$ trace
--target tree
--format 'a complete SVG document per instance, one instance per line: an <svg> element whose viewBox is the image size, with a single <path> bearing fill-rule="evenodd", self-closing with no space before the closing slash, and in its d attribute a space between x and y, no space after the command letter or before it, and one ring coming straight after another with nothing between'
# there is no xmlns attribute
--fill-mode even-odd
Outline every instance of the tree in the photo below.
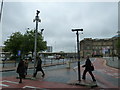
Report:
<svg viewBox="0 0 120 90"><path fill-rule="evenodd" d="M17 56L18 52L19 49L21 52L21 54L24 58L24 55L30 53L28 52L32 52L32 56L33 55L34 49L35 33L35 30L29 30L31 31L26 31L24 35L19 32L13 33L10 37L10 38L5 41L4 44L5 46L4 51L7 51L13 53L14 56ZM47 45L46 41L43 41L43 38L40 32L38 32L37 45L37 53L39 51L43 51L47 49Z"/></svg>
<svg viewBox="0 0 120 90"><path fill-rule="evenodd" d="M34 48L35 34L35 30L30 30L32 31L26 31L26 33L24 35L25 39L26 38L24 42L24 46L25 44L24 48L27 49L26 51L32 52L32 54L33 56ZM38 32L37 39L37 52L46 50L47 48L47 42L42 40L44 39L43 38L40 32ZM26 48L26 47L27 47L28 48Z"/></svg>
<svg viewBox="0 0 120 90"><path fill-rule="evenodd" d="M17 54L19 49L20 51L22 42L23 35L19 32L15 32L17 33L14 33L10 36L11 37L4 42L5 48L4 46L4 51L11 52L15 57Z"/></svg>

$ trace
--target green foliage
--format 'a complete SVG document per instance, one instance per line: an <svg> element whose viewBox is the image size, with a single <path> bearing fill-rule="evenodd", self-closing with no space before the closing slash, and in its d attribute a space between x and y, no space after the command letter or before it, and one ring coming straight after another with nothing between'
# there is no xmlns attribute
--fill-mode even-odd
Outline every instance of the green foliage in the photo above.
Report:
<svg viewBox="0 0 120 90"><path fill-rule="evenodd" d="M23 35L19 32L15 32L17 33L13 33L10 37L10 38L5 41L4 44L5 46L4 51L8 51L13 53L15 56L17 54L18 50L20 50L22 42Z"/></svg>
<svg viewBox="0 0 120 90"><path fill-rule="evenodd" d="M13 53L14 56L16 56L18 52L18 50L20 50L22 55L25 56L23 55L30 53L28 52L32 52L33 54L34 50L34 46L35 36L35 31L33 30L29 30L31 31L26 31L25 34L21 34L20 32L16 32L11 35L9 39L7 39L4 43L5 46L4 51L10 52ZM43 38L40 32L38 32L37 43L37 51L43 51L47 49L47 42L42 40L44 39Z"/></svg>

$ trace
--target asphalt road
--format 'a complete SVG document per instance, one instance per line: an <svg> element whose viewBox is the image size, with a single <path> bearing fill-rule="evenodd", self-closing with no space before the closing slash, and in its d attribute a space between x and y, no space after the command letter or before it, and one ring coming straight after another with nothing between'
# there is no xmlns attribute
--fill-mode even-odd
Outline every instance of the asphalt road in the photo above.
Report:
<svg viewBox="0 0 120 90"><path fill-rule="evenodd" d="M64 64L62 65L58 65L46 67L43 67L43 69L46 73L47 70L47 72L56 71L60 69L66 69L67 66L68 68L68 64ZM6 72L2 72L2 77L16 76L17 76L17 75L16 71L8 71ZM75 63L71 63L70 66L72 69L77 66L77 62L73 62ZM34 72L33 69L28 69L28 75L34 74L32 73ZM85 61L81 61L81 64L84 64ZM60 60L59 63L64 61ZM91 59L91 61L94 61L94 59ZM58 63L58 61L53 62L56 63ZM50 62L49 60L48 64ZM64 60L67 61L69 60ZM14 63L13 62L13 64L14 64ZM43 64L44 64L44 63L43 62Z"/></svg>
<svg viewBox="0 0 120 90"><path fill-rule="evenodd" d="M43 69L46 73L46 71L51 71L49 72L54 71L55 71L59 69L66 69L67 65L65 64L63 65L58 65L46 67L43 67ZM16 71L9 71L7 72L2 72L2 77L14 76L18 76L17 75ZM28 69L28 75L31 74L29 75L33 74L34 70L32 69ZM72 68L76 66L78 64L76 63L72 63L71 66Z"/></svg>

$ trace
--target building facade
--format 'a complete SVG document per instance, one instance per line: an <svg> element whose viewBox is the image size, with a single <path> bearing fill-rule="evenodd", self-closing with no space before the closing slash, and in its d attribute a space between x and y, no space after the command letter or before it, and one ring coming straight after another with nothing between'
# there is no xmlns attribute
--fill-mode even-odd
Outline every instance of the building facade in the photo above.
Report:
<svg viewBox="0 0 120 90"><path fill-rule="evenodd" d="M47 46L47 48L46 52L52 52L53 50L52 46Z"/></svg>
<svg viewBox="0 0 120 90"><path fill-rule="evenodd" d="M117 41L117 37L113 37L113 38L102 39L98 39L86 38L84 40L80 41L80 53L81 57L84 57L88 55L93 57L98 56L116 56L117 54L117 45L116 47Z"/></svg>

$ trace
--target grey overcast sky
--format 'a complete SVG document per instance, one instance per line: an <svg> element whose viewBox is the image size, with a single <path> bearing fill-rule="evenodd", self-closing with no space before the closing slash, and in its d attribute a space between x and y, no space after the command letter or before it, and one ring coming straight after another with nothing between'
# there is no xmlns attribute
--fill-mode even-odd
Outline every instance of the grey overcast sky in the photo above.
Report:
<svg viewBox="0 0 120 90"><path fill-rule="evenodd" d="M43 22L39 23L39 31L42 27L43 28L45 29L43 33L44 39L45 40L47 41L47 45L49 46L53 46L53 51L57 51L73 52L75 51L76 43L76 33L71 31L71 29L76 28L81 28L84 30L82 35L80 32L80 40L84 38L110 38L116 35L118 30L118 2L76 2L72 1L74 2L4 2L2 18L2 39L0 45L3 45L3 42L8 39L11 34L15 32L19 31L24 34L27 29L27 28L34 29L35 27L35 23L33 22L33 18L34 20L36 14L36 10L40 10L40 18L42 21Z"/></svg>

